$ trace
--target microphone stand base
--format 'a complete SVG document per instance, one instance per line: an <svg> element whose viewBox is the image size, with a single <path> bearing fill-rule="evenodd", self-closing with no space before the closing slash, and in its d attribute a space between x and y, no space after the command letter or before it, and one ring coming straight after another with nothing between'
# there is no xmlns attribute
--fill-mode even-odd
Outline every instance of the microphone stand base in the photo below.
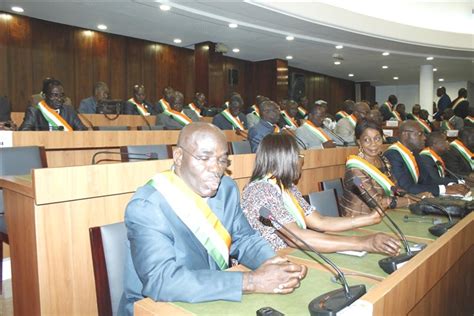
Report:
<svg viewBox="0 0 474 316"><path fill-rule="evenodd" d="M393 257L387 257L380 260L379 261L379 265L382 269L386 273L390 274L397 270L402 265L416 255L419 252L413 252L413 250L411 255L410 255L406 253Z"/></svg>
<svg viewBox="0 0 474 316"><path fill-rule="evenodd" d="M447 222L449 223L444 223L438 224L433 226L428 229L431 234L437 237L439 237L442 235L455 225L455 222Z"/></svg>
<svg viewBox="0 0 474 316"><path fill-rule="evenodd" d="M346 292L342 289L335 290L324 294L312 300L308 306L309 311L311 316L335 316L337 312L348 306L354 302L366 293L366 289L365 285L355 285L349 287L350 298L346 296Z"/></svg>

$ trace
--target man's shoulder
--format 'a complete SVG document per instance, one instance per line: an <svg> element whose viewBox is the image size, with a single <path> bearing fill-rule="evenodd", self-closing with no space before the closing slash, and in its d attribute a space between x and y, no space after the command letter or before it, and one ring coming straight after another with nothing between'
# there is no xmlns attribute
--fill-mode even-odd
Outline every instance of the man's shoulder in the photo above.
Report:
<svg viewBox="0 0 474 316"><path fill-rule="evenodd" d="M83 103L93 103L93 96L91 96L86 98L85 98L80 101L81 105Z"/></svg>

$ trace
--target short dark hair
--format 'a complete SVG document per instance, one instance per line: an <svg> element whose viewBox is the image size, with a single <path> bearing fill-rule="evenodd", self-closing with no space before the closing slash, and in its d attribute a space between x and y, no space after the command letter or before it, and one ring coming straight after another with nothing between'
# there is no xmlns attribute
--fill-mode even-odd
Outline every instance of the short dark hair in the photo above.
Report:
<svg viewBox="0 0 474 316"><path fill-rule="evenodd" d="M43 88L46 89L42 92L46 95L48 95L54 87L61 86L62 86L62 84L59 80L53 79L51 79L47 81L47 83L46 87Z"/></svg>
<svg viewBox="0 0 474 316"><path fill-rule="evenodd" d="M447 137L446 136L445 133L441 131L434 131L430 133L429 133L427 137L426 144L429 147L431 147L436 143L442 139Z"/></svg>
<svg viewBox="0 0 474 316"><path fill-rule="evenodd" d="M278 185L282 185L288 189L300 176L299 167L299 149L296 140L293 135L285 134L269 134L262 140L258 147L256 154L255 166L250 181L258 180L271 173L276 180Z"/></svg>
<svg viewBox="0 0 474 316"><path fill-rule="evenodd" d="M56 80L52 77L47 77L43 80L42 85L42 93L45 94L47 93L48 85L54 80Z"/></svg>
<svg viewBox="0 0 474 316"><path fill-rule="evenodd" d="M376 130L380 133L381 137L383 135L383 131L380 125L373 120L369 119L363 119L359 121L358 122L355 128L355 137L358 141L359 140L364 131L369 128Z"/></svg>

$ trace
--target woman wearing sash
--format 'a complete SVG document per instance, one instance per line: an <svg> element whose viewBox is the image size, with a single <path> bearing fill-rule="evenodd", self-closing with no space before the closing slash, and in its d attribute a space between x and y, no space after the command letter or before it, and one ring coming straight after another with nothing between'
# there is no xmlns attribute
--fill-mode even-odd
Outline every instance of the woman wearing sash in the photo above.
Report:
<svg viewBox="0 0 474 316"><path fill-rule="evenodd" d="M255 165L250 182L244 189L242 195L242 209L251 226L260 233L272 246L276 250L296 244L290 235L283 231L277 222L272 222L271 226L264 225L259 218L259 212L262 207L267 208L275 219L320 252L331 252L351 250L375 252L396 255L399 251L399 245L398 240L381 233L363 236L341 236L323 233L343 231L377 223L381 221L381 217L375 213L358 216L353 218L327 217L321 215L303 199L302 195L294 183L300 178L303 155L299 155L299 148L294 137L287 134L270 134L265 137L260 144L257 151Z"/></svg>
<svg viewBox="0 0 474 316"><path fill-rule="evenodd" d="M383 148L383 133L380 125L373 121L369 120L362 120L356 125L355 132L356 141L359 146L359 155L349 155L346 164L346 169L343 183L344 187L344 193L340 200L341 214L350 217L363 214L370 214L372 211L357 194L358 193L354 188L354 180L356 177L360 179L363 186L374 200L384 209L399 207L405 207L410 204L411 200L407 197L395 197L392 188L396 187L396 180L391 174L391 167L389 161L381 155Z"/></svg>

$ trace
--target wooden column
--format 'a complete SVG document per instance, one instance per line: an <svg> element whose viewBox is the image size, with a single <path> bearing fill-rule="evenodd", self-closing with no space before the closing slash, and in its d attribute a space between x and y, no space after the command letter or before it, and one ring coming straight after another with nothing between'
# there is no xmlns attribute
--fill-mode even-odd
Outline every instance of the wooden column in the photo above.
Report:
<svg viewBox="0 0 474 316"><path fill-rule="evenodd" d="M268 97L272 100L277 101L288 98L288 65L287 61L279 59L271 59L273 60L260 61L253 64L253 69L254 97L257 95L263 95Z"/></svg>
<svg viewBox="0 0 474 316"><path fill-rule="evenodd" d="M223 54L215 51L216 44L211 42L204 42L195 45L195 49L194 53L195 59L195 90L202 92L207 96L209 104L217 106L220 106L223 101L227 98L226 92L224 90L224 80L227 80L224 71Z"/></svg>

